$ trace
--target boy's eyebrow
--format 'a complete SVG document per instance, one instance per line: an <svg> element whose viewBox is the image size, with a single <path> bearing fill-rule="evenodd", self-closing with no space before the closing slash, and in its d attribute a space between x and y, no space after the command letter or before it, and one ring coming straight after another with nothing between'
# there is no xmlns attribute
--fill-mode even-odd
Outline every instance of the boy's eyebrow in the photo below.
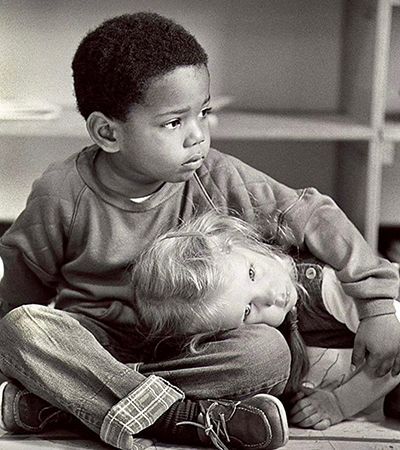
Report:
<svg viewBox="0 0 400 450"><path fill-rule="evenodd" d="M191 110L190 109L188 106L187 108L185 108L177 110L167 111L163 113L157 114L157 117L168 115L177 115L185 113ZM203 103L203 106L209 102L211 97L210 98L210 94L205 100Z"/></svg>

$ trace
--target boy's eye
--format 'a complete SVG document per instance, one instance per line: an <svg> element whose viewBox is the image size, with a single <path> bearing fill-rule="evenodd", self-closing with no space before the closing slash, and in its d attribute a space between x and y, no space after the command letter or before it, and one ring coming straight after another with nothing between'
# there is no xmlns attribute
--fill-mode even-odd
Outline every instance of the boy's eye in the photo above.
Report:
<svg viewBox="0 0 400 450"><path fill-rule="evenodd" d="M200 114L201 117L204 118L208 116L208 114L210 114L212 110L212 108L210 107L203 109Z"/></svg>
<svg viewBox="0 0 400 450"><path fill-rule="evenodd" d="M251 303L247 304L249 305L246 305L243 316L243 320L244 322L249 315L251 311L252 307Z"/></svg>
<svg viewBox="0 0 400 450"><path fill-rule="evenodd" d="M252 265L250 265L249 272L249 277L251 281L255 281L256 272L254 266Z"/></svg>
<svg viewBox="0 0 400 450"><path fill-rule="evenodd" d="M170 129L175 129L179 127L181 123L181 120L179 119L175 119L165 124L164 125L165 128Z"/></svg>

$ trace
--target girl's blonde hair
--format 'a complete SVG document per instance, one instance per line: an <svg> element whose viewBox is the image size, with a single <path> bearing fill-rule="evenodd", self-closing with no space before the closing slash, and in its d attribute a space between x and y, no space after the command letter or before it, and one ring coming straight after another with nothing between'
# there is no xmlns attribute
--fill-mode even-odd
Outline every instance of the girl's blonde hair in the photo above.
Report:
<svg viewBox="0 0 400 450"><path fill-rule="evenodd" d="M147 338L156 347L168 339L189 346L192 352L197 352L197 346L203 337L212 335L221 330L220 319L223 313L224 303L214 301L225 286L225 281L222 276L220 266L224 254L229 253L233 247L241 247L274 257L287 257L286 250L274 244L264 242L262 233L254 226L236 217L211 211L190 220L179 227L160 236L138 257L133 266L132 275L133 294L138 316ZM297 314L295 309L289 313L282 329L292 351L292 365L291 376L288 383L288 392L297 391L302 378L308 371L308 360L304 343L297 329Z"/></svg>
<svg viewBox="0 0 400 450"><path fill-rule="evenodd" d="M193 334L209 330L218 331L220 314L222 309L222 304L211 300L225 284L219 268L221 260L217 257L229 252L235 246L251 249L259 253L271 255L284 255L279 248L263 242L261 233L253 226L236 217L212 212L208 212L185 223L175 230L166 233L156 239L139 257L135 262L132 273L132 279L135 303L141 320L148 329L156 335L179 334Z"/></svg>

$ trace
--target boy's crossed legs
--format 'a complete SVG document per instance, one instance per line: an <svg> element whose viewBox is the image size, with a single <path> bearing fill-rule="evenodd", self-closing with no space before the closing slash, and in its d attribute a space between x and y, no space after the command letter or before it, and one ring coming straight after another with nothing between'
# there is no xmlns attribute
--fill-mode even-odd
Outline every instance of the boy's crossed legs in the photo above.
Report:
<svg viewBox="0 0 400 450"><path fill-rule="evenodd" d="M136 359L132 352L128 330L119 332L83 315L73 314L37 305L21 306L10 312L0 323L0 368L4 375L19 382L31 392L52 405L75 416L105 441L118 448L144 448L147 442L136 435L145 429L139 436L149 436L178 443L201 443L211 445L210 438L217 447L241 448L241 440L257 439L257 445L251 448L276 448L285 444L287 437L287 422L279 401L268 395L254 396L259 393L282 394L288 376L290 361L289 350L283 337L274 329L261 325L227 333L225 338L210 343L203 352L158 363L140 365L140 373L136 370L138 365L126 363ZM196 400L182 400L183 393L169 383L180 386L188 397ZM248 434L251 427L265 438ZM225 435L217 429L221 425L228 425ZM177 425L180 422L189 422L197 426ZM25 391L25 397L35 398L41 402L37 397ZM209 399L228 399L233 401L210 401ZM197 431L200 422L200 429L207 428L207 433Z"/></svg>

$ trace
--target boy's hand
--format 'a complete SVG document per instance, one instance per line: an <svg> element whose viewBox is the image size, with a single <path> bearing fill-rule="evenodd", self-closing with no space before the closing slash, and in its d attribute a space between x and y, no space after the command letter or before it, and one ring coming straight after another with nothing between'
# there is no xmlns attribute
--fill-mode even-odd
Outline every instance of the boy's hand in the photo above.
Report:
<svg viewBox="0 0 400 450"><path fill-rule="evenodd" d="M388 315L383 315L366 318L361 321L356 334L352 356L352 365L355 370L362 365L365 359L368 366L372 369L374 374L378 377L382 377L391 371L394 377L400 373L400 323L394 313Z"/></svg>
<svg viewBox="0 0 400 450"><path fill-rule="evenodd" d="M291 409L289 413L289 422L292 424L302 428L312 428L318 430L323 430L334 424L341 422L345 419L334 394L329 390L317 389L309 389L303 388L302 392L305 396L298 400ZM302 396L298 394L298 398Z"/></svg>

